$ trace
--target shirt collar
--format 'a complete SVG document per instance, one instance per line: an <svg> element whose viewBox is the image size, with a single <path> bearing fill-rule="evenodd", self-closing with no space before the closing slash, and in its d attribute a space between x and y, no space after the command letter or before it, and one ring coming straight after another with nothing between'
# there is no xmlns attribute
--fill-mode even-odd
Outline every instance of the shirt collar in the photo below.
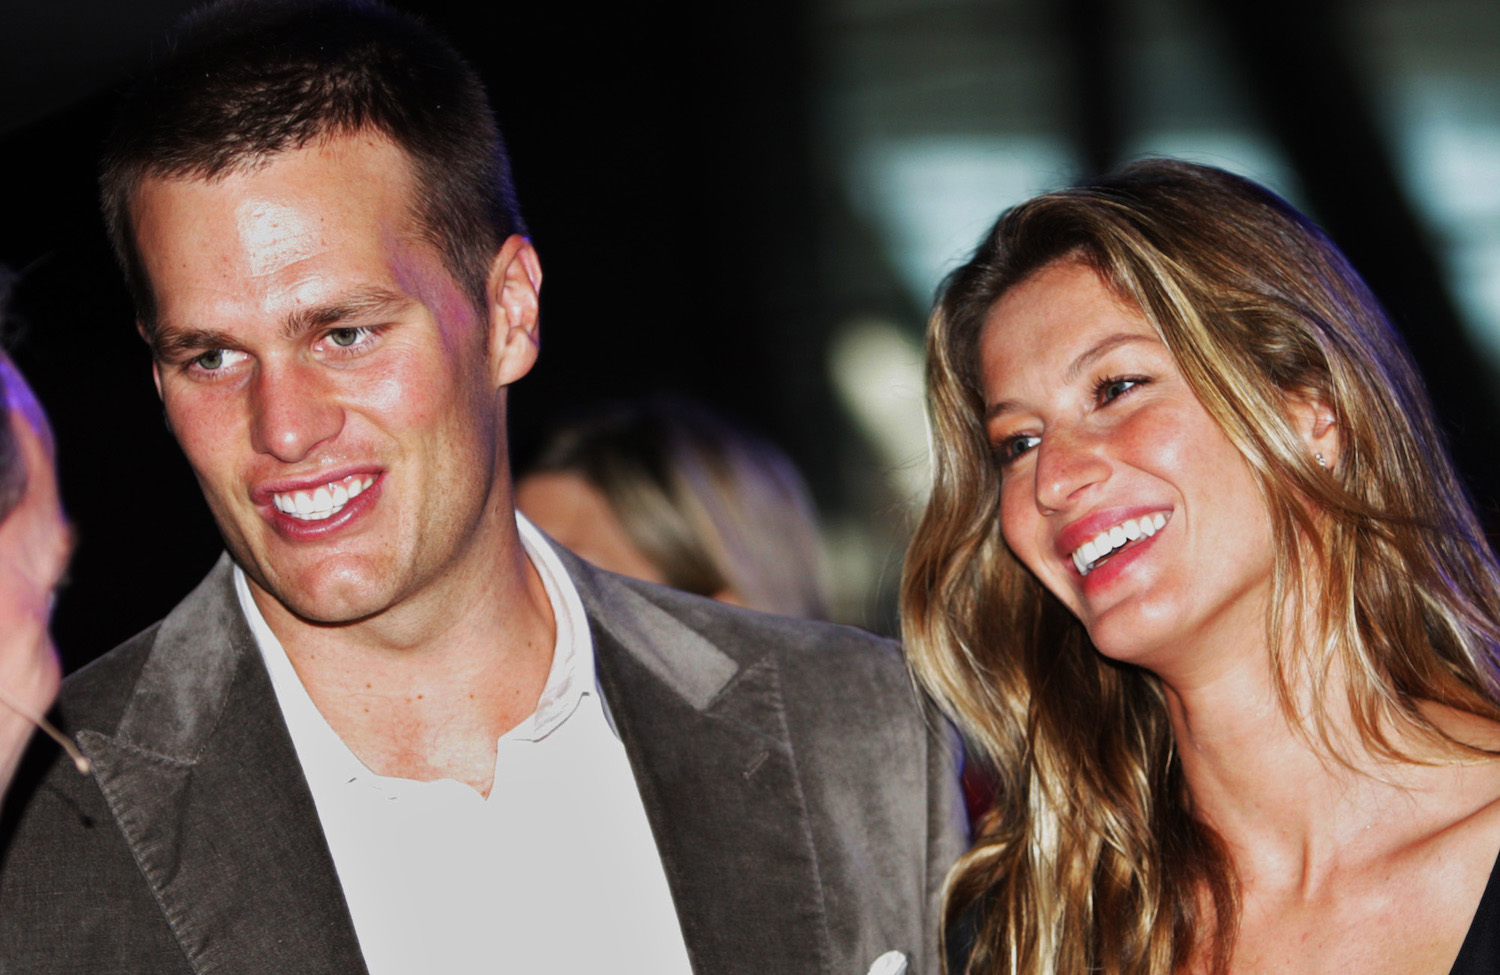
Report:
<svg viewBox="0 0 1500 975"><path fill-rule="evenodd" d="M516 516L522 548L539 576L548 597L557 633L551 668L534 712L503 736L502 740L541 740L551 734L576 712L585 694L594 694L603 703L598 689L591 632L580 594L545 536L518 512ZM278 701L309 778L320 773L330 778L346 778L352 764L371 774L338 737L315 706L280 643L254 601L243 570L236 564L233 569L234 585L239 604L267 668Z"/></svg>
<svg viewBox="0 0 1500 975"><path fill-rule="evenodd" d="M550 602L557 633L552 665L534 713L506 736L520 736L536 740L546 737L574 712L584 694L599 695L591 633L581 597L549 541L531 522L518 512L516 517L523 547L542 582Z"/></svg>

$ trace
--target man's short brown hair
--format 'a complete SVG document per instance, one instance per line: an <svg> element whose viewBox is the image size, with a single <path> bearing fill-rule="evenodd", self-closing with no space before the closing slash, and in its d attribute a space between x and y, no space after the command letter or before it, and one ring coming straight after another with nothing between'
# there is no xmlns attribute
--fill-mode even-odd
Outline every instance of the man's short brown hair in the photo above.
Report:
<svg viewBox="0 0 1500 975"><path fill-rule="evenodd" d="M490 264L506 236L526 232L511 180L508 158L481 81L447 41L422 22L366 0L225 0L183 19L166 54L135 84L120 109L101 164L100 181L104 220L144 327L154 330L156 302L136 249L130 217L132 194L144 179L212 179L262 166L278 154L333 136L371 130L387 136L410 156L415 177L414 213L455 279L481 308Z"/></svg>

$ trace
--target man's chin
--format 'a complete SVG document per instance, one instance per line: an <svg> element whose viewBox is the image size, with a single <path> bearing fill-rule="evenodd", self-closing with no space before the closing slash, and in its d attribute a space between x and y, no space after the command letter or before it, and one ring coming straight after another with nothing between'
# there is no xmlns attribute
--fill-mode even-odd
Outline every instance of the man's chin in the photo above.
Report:
<svg viewBox="0 0 1500 975"><path fill-rule="evenodd" d="M330 600L317 603L312 603L304 600L295 605L282 602L284 608L303 623L324 628L334 628L357 624L380 614L385 607L356 604L346 601Z"/></svg>
<svg viewBox="0 0 1500 975"><path fill-rule="evenodd" d="M297 592L290 598L275 597L288 612L306 624L324 627L336 627L356 624L378 615L389 607L391 601L380 594L363 591L352 592L344 591L319 592L304 590Z"/></svg>
<svg viewBox="0 0 1500 975"><path fill-rule="evenodd" d="M275 574L262 573L245 568L263 613L268 609L267 603L274 602L279 610L306 624L323 627L337 627L355 624L379 614L389 605L389 600L365 579L346 579L320 572L316 578L282 577Z"/></svg>

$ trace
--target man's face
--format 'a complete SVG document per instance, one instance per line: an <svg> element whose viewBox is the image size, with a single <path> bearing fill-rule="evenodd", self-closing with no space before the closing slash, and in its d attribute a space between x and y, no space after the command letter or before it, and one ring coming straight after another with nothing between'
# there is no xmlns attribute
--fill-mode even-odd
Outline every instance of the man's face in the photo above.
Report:
<svg viewBox="0 0 1500 975"><path fill-rule="evenodd" d="M356 621L423 596L434 606L492 553L497 518L510 516L504 476L503 386L530 369L538 272L531 247L518 237L507 241L495 263L487 325L425 237L410 207L414 184L405 152L377 134L354 134L281 154L259 169L214 180L146 180L131 207L136 240L157 304L155 376L170 424L193 468L231 552L255 584L305 620L330 623Z"/></svg>

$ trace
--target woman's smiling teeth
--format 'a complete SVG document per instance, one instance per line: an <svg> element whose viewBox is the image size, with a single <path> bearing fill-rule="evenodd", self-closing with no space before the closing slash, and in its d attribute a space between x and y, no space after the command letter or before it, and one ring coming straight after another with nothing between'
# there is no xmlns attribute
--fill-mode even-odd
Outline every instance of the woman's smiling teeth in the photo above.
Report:
<svg viewBox="0 0 1500 975"><path fill-rule="evenodd" d="M291 517L303 520L321 520L330 517L374 483L374 475L354 475L335 482L331 482L312 491L301 491L277 493L273 494L273 503L277 510Z"/></svg>
<svg viewBox="0 0 1500 975"><path fill-rule="evenodd" d="M1167 519L1165 514L1159 512L1139 519L1131 519L1113 527L1086 542L1073 552L1071 558L1080 575L1086 576L1104 559L1129 543L1143 537L1149 537L1165 526Z"/></svg>

